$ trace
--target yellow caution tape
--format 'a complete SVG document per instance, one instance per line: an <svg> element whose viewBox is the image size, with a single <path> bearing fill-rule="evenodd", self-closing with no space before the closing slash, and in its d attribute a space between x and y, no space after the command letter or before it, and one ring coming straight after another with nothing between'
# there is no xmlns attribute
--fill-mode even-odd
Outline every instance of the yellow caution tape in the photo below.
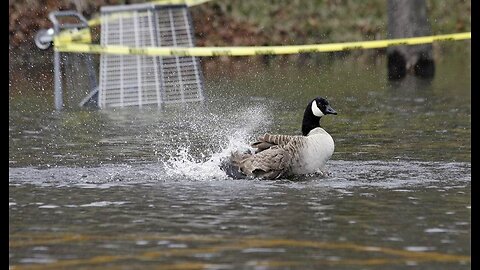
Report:
<svg viewBox="0 0 480 270"><path fill-rule="evenodd" d="M116 45L101 45L61 42L55 43L55 50L62 52L94 53L105 54L130 55L165 56L240 56L263 55L295 54L300 53L307 53L330 52L360 49L366 49L383 48L392 46L407 45L414 45L430 43L437 41L446 41L471 39L471 32L440 35L405 38L385 40L351 42L324 44L301 45L285 46L247 46L243 47L239 46L235 47L132 47Z"/></svg>
<svg viewBox="0 0 480 270"><path fill-rule="evenodd" d="M102 15L102 16L88 21L88 26L91 27L98 25L99 25L103 22L107 22L117 20L115 19L120 19L131 18L138 15L137 12L125 11L123 12L118 12L111 14L106 15Z"/></svg>
<svg viewBox="0 0 480 270"><path fill-rule="evenodd" d="M153 0L155 1L150 1L150 3L161 5L182 5L193 6L205 3L210 1L212 0ZM114 19L123 17L128 16L134 16L134 12L120 12L122 13L117 13L110 15L109 14L109 19ZM89 27L91 27L96 26L101 24L103 18L98 17L90 20L88 22Z"/></svg>
<svg viewBox="0 0 480 270"><path fill-rule="evenodd" d="M92 41L90 30L89 28L84 28L79 30L75 29L69 29L61 31L58 35L55 35L53 39L54 44L74 43L78 42L79 43L91 43Z"/></svg>
<svg viewBox="0 0 480 270"><path fill-rule="evenodd" d="M190 47L132 47L113 45L107 46L97 45L58 43L56 50L64 52L101 53L112 54L120 54L127 55L132 54L139 55L162 56L218 56L222 55L231 56L263 55L270 54L292 54L299 53L328 52L359 49L379 48L400 45L415 45L419 44L430 43L434 41L471 39L471 32L463 33L443 35L398 39L370 41L341 43L305 45L283 46L242 47L198 47L194 48Z"/></svg>
<svg viewBox="0 0 480 270"><path fill-rule="evenodd" d="M60 44L72 42L87 43L91 43L91 37L90 33L88 29L83 29L77 32L74 30L70 30L62 30L54 39L56 44ZM101 17L93 18L87 22L89 27L93 27L101 24L102 21L109 20L122 19L131 17L136 16L136 12L130 12L126 11L124 12L118 12L113 14L105 15ZM155 0L150 3L161 5L182 5L193 6L197 5L211 1L212 0Z"/></svg>
<svg viewBox="0 0 480 270"><path fill-rule="evenodd" d="M305 45L283 46L242 47L198 47L194 48L190 47L138 47L140 48L112 45L108 46L66 43L58 42L56 45L58 51L67 52L99 53L114 54L129 54L159 56L167 56L171 55L184 56L218 56L222 55L233 56L261 55L270 54L286 54L339 51L358 49L380 48L384 47L400 45L412 45L428 43L435 41L469 39L471 38L471 32L454 34L420 37L399 39L371 41L340 43Z"/></svg>
<svg viewBox="0 0 480 270"><path fill-rule="evenodd" d="M205 3L210 1L212 0L154 0L149 2L157 4L166 5L187 4L185 5L189 6L193 6Z"/></svg>
<svg viewBox="0 0 480 270"><path fill-rule="evenodd" d="M88 26L91 27L98 25L102 24L101 23L101 19L100 17L96 17L98 18L90 19L88 22Z"/></svg>

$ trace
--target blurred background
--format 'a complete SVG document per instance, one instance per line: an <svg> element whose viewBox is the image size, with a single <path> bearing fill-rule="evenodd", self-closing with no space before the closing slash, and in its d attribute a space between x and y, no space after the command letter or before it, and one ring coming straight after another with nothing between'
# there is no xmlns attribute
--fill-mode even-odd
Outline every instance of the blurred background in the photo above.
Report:
<svg viewBox="0 0 480 270"><path fill-rule="evenodd" d="M197 46L278 45L288 45L326 43L383 39L387 38L387 1L377 0L361 1L319 0L311 1L295 0L291 1L271 0L260 1L250 0L236 0L230 1L214 0L190 8L193 19ZM9 0L9 47L11 53L17 50L29 52L26 56L16 53L11 56L11 60L21 60L24 56L31 62L29 58L36 49L33 40L34 35L39 29L52 27L51 23L48 19L48 13L57 10L77 10L87 18L91 18L99 12L100 6L137 3L144 3L145 1L96 0L87 1L76 0ZM462 32L471 31L471 1L456 0L447 2L426 0L426 9L432 35ZM361 58L384 53L385 50L356 50L340 54L351 54ZM210 61L242 61L242 58L221 57L202 60L207 66ZM453 43L443 46L434 45L436 53L441 54L443 50L462 45ZM328 53L311 55L316 59L340 53ZM278 58L297 59L303 57L298 55L278 56Z"/></svg>

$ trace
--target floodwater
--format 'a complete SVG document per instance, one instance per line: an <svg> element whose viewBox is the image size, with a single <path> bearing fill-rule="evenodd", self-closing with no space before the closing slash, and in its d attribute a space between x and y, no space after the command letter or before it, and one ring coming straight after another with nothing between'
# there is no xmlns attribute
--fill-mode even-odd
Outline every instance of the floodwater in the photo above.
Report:
<svg viewBox="0 0 480 270"><path fill-rule="evenodd" d="M465 51L438 55L435 78L430 81L408 78L402 82L392 83L386 80L385 60L382 56L365 61L347 58L315 65L299 66L295 63L269 66L242 65L229 69L219 61L217 68L205 70L206 102L160 108L97 110L68 109L54 113L51 65L11 67L9 95L9 263L11 269L410 269L471 269L471 76L470 43L466 43ZM312 97L327 96L338 115L324 117L321 124L332 136L336 144L335 152L328 164L329 176L307 176L292 180L263 181L229 179L219 168L220 161L234 149L247 149L249 142L265 132L299 134L304 107Z"/></svg>

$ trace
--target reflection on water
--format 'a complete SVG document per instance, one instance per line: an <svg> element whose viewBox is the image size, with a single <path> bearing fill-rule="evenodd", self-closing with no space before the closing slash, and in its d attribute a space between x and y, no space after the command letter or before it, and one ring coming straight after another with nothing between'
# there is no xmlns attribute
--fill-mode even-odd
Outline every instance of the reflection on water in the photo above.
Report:
<svg viewBox="0 0 480 270"><path fill-rule="evenodd" d="M319 66L299 68L295 66L250 67L237 73L220 68L215 72L205 71L207 101L163 108L123 109L98 111L73 109L54 112L50 69L22 67L10 69L9 112L9 264L17 269L97 268L226 269L336 269L345 267L356 269L407 269L418 264L423 269L470 269L471 205L471 91L469 58L449 56L438 60L436 77L430 82L410 78L401 82L387 82L384 62L360 63L347 59ZM322 120L322 125L335 139L335 153L328 164L329 176L311 176L279 181L231 180L217 166L232 150L249 148L248 143L263 132L299 134L304 107L311 97L325 95L339 114Z"/></svg>

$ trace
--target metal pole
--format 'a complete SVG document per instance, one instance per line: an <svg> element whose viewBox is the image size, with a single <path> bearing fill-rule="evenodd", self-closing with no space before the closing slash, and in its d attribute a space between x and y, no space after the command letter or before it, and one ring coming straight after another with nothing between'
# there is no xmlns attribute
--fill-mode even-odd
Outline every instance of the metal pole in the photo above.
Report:
<svg viewBox="0 0 480 270"><path fill-rule="evenodd" d="M77 12L73 11L54 11L49 13L49 18L52 22L54 27L54 33L58 34L62 28L65 29L76 29L80 27L88 27L88 23L86 19L82 15ZM62 72L61 67L62 61L60 52L54 51L54 90L55 110L60 110L64 107L63 101ZM82 22L76 24L68 23L60 24L56 17L76 17Z"/></svg>
<svg viewBox="0 0 480 270"><path fill-rule="evenodd" d="M55 109L57 110L61 110L63 106L63 99L62 86L61 65L61 57L60 52L56 51L54 53L54 89Z"/></svg>
<svg viewBox="0 0 480 270"><path fill-rule="evenodd" d="M94 62L92 56L87 54L88 55L84 55L84 60L86 64L88 72L91 90L92 92L98 85L96 74L94 68Z"/></svg>

